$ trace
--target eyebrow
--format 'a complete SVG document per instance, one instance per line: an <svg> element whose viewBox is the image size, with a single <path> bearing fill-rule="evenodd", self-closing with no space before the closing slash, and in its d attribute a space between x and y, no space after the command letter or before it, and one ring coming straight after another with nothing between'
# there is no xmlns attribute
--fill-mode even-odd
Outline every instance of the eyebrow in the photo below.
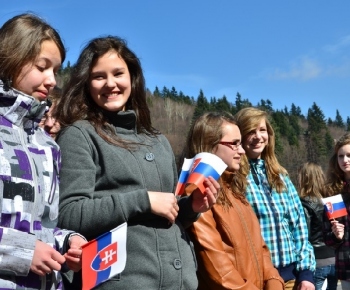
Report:
<svg viewBox="0 0 350 290"><path fill-rule="evenodd" d="M62 64L60 61L59 65L55 66L54 65L54 62L49 58L44 56L40 56L42 57L38 57L35 61L34 59L33 66L36 62L41 61L45 61L47 66L47 64L54 66L55 67L59 67L58 68L62 66Z"/></svg>

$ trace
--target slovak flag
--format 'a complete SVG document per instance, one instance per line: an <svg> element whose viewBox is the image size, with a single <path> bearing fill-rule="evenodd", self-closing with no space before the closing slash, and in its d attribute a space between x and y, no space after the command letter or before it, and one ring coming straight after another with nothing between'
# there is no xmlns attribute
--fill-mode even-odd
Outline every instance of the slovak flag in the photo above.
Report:
<svg viewBox="0 0 350 290"><path fill-rule="evenodd" d="M82 290L89 290L112 277L124 270L126 262L126 247L127 227L127 223L120 224L121 225L89 242L82 246L82 279L83 285Z"/></svg>
<svg viewBox="0 0 350 290"><path fill-rule="evenodd" d="M182 168L177 186L175 191L175 195L180 195L184 193L185 188L187 184L192 184L199 188L203 194L205 190L205 186L203 184L205 178L212 176L217 181L221 175L227 167L227 166L222 159L214 154L206 152L202 152L197 154L194 158L190 159L185 159Z"/></svg>
<svg viewBox="0 0 350 290"><path fill-rule="evenodd" d="M343 201L341 194L325 198L321 198L324 205L328 219L333 219L347 215L347 212L346 207Z"/></svg>

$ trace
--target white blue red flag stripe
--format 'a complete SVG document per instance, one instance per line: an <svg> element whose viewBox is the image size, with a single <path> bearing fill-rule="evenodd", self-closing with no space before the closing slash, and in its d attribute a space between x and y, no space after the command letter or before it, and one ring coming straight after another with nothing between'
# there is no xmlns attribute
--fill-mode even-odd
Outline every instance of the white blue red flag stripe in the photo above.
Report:
<svg viewBox="0 0 350 290"><path fill-rule="evenodd" d="M186 185L192 184L199 188L203 194L205 190L203 183L204 179L210 176L217 180L228 166L219 157L211 153L203 152L198 154L192 159L185 159L179 178L179 181L174 194L183 194L185 189Z"/></svg>
<svg viewBox="0 0 350 290"><path fill-rule="evenodd" d="M181 195L184 191L187 179L188 179L189 173L193 160L194 159L186 159L185 157L181 172L179 176L178 183L176 187L175 194L176 195Z"/></svg>
<svg viewBox="0 0 350 290"><path fill-rule="evenodd" d="M333 219L347 215L347 212L346 207L343 201L341 194L325 198L321 199L324 205L327 216L329 219Z"/></svg>
<svg viewBox="0 0 350 290"><path fill-rule="evenodd" d="M124 270L126 262L126 244L127 224L123 222L123 224L91 241L90 241L82 247L83 252L82 257L82 272L83 290L89 290L121 272Z"/></svg>

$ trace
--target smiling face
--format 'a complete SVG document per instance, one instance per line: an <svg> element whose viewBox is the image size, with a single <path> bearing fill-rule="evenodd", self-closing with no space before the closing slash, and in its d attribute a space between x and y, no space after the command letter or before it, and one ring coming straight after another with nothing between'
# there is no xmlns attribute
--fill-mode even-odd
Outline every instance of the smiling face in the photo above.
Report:
<svg viewBox="0 0 350 290"><path fill-rule="evenodd" d="M261 158L261 155L268 143L269 136L268 134L266 122L264 118L263 118L258 125L257 128L248 133L244 138L243 142L243 146L245 150L248 157L248 158L253 159L257 159Z"/></svg>
<svg viewBox="0 0 350 290"><path fill-rule="evenodd" d="M57 46L52 40L47 40L42 42L40 54L34 62L35 63L29 63L22 68L20 73L18 77L14 80L13 85L14 88L22 92L35 98L40 101L45 101L48 95L53 88L56 84L55 74L56 74L61 65L61 55L59 50Z"/></svg>
<svg viewBox="0 0 350 290"><path fill-rule="evenodd" d="M227 166L227 170L233 172L238 171L240 167L241 157L245 152L241 145L240 147L241 139L241 134L239 129L237 125L224 121L222 125L222 131L223 135L220 141L223 142L232 142L237 145L218 144L216 148L214 149L213 153L219 157L225 162Z"/></svg>
<svg viewBox="0 0 350 290"><path fill-rule="evenodd" d="M350 143L339 148L337 156L338 164L341 170L344 172L345 176L346 179L350 179Z"/></svg>
<svg viewBox="0 0 350 290"><path fill-rule="evenodd" d="M126 62L114 51L109 51L98 59L92 69L90 75L90 94L97 105L106 110L111 111L119 111L124 110L131 93L131 77Z"/></svg>

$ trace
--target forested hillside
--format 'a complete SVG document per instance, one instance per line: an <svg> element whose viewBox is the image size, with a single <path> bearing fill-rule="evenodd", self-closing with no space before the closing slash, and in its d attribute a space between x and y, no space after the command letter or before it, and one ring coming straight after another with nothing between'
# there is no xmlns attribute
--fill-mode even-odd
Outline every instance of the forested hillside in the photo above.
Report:
<svg viewBox="0 0 350 290"><path fill-rule="evenodd" d="M256 104L252 104L248 99L243 99L241 95L237 93L235 103L230 103L225 96L219 97L206 98L203 91L199 89L199 94L196 98L186 95L180 91L178 92L174 87L170 88L163 87L160 91L157 86L153 91L147 90L147 98L151 113L153 126L162 132L168 138L173 149L179 165L182 165L181 155L186 139L187 133L192 120L204 112L213 110L218 111L227 111L234 114L243 107L254 106L259 108L268 112L272 123L276 133L276 152L282 165L287 169L293 181L296 182L297 171L300 165L307 161L318 162L326 171L329 158L332 152L334 141L346 132L350 130L350 119L348 116L345 122L337 110L335 119L326 119L321 108L315 103L309 108L306 116L302 115L300 107L296 104L292 104L290 108L286 107L282 110L273 109L273 104L268 99L262 100ZM71 68L68 62L67 67L60 71L58 78L58 85L62 87L67 80Z"/></svg>

